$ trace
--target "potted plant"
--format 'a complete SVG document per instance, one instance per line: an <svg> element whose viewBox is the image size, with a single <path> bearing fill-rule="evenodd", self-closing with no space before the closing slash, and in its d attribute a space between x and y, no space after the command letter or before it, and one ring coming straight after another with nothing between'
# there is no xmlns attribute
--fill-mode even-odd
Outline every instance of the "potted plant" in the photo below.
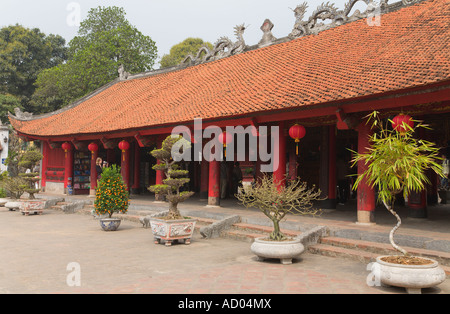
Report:
<svg viewBox="0 0 450 314"><path fill-rule="evenodd" d="M189 244L195 227L196 220L182 217L177 207L179 203L184 201L194 194L194 192L181 190L190 180L186 176L190 173L186 170L181 170L178 162L172 158L172 150L176 144L181 149L190 147L190 143L181 136L176 136L170 135L163 141L161 149L154 149L149 153L161 162L153 166L153 169L157 171L164 171L165 177L162 184L155 185L148 187L149 191L160 195L164 195L169 204L169 210L167 215L163 217L155 218L150 219L151 229L156 243L161 243L162 239L166 246L170 246L174 240L180 241L184 241L185 244Z"/></svg>
<svg viewBox="0 0 450 314"><path fill-rule="evenodd" d="M287 214L316 215L321 211L313 207L313 201L320 200L321 191L314 188L316 187L308 188L306 182L303 182L298 179L292 180L285 186L275 182L273 176L265 175L261 179L253 185L245 186L243 193L234 195L244 206L257 208L273 222L273 230L269 236L257 238L251 245L251 249L254 254L258 256L259 260L263 260L266 258L273 258L280 259L281 263L286 264L291 264L293 258L297 257L304 251L304 247L299 238L290 238L283 234L280 229L280 222Z"/></svg>
<svg viewBox="0 0 450 314"><path fill-rule="evenodd" d="M31 213L35 213L42 214L45 204L45 200L37 200L34 195L40 191L40 189L36 187L36 182L40 181L39 173L36 167L39 162L43 157L39 150L34 147L29 147L20 157L18 164L19 168L27 170L18 174L20 178L21 177L24 182L20 187L23 192L27 192L29 195L28 200L21 200L21 207L22 214L28 215Z"/></svg>
<svg viewBox="0 0 450 314"><path fill-rule="evenodd" d="M100 216L99 221L103 230L108 231L113 231L117 230L121 222L121 218L112 218L113 213L126 213L129 205L129 193L120 173L120 169L115 164L109 167L103 168L101 177L98 182L95 196L94 207L95 213ZM107 218L102 217L107 214Z"/></svg>
<svg viewBox="0 0 450 314"><path fill-rule="evenodd" d="M375 270L379 280L384 284L406 288L409 293L420 293L422 288L432 287L439 284L445 280L445 273L435 260L410 255L407 251L395 243L394 234L401 224L401 219L393 208L396 197L401 192L406 199L412 191L419 192L425 188L425 183L429 183L425 171L430 168L442 176L442 166L437 162L439 149L433 143L413 137L417 128L428 127L419 121L412 120L409 116L402 116L403 120L401 121L387 119L387 124L383 125L379 113L375 110L365 118L372 122L372 129L377 128L370 138L371 146L366 153L354 153L353 164L362 162L368 165L367 170L358 176L354 184L354 190L358 187L359 183L364 179L378 190L378 199L397 220L397 225L390 231L389 240L393 248L398 251L401 255L381 256L376 259ZM392 123L392 128L388 128L388 123Z"/></svg>

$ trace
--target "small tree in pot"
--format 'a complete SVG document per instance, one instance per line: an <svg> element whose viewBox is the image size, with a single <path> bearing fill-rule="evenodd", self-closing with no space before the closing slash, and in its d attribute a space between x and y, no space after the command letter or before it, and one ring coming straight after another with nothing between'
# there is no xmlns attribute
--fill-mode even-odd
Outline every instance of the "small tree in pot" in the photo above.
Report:
<svg viewBox="0 0 450 314"><path fill-rule="evenodd" d="M363 173L358 175L353 187L355 190L363 179L378 189L378 200L383 203L387 210L397 219L397 223L389 234L389 240L393 248L402 254L401 255L387 256L377 258L377 262L383 267L387 267L388 263L394 264L413 265L430 265L432 269L425 270L430 273L430 278L446 278L443 270L437 268L437 262L429 259L411 256L406 250L395 243L393 236L402 223L399 216L394 210L394 203L397 195L402 193L406 200L412 191L419 192L425 189L425 183L430 183L425 172L429 167L442 177L442 167L437 161L439 157L439 148L435 147L434 143L421 139L414 138L414 134L417 129L428 127L419 121L414 121L409 117L400 123L396 121L388 119L385 127L378 112L374 111L366 117L368 123L372 120L372 129L377 129L370 138L371 146L366 153L354 153L353 165L362 162L368 165L367 170ZM402 274L403 278L397 282L393 279L398 272L397 270L385 277L392 278L384 283L404 287L408 289L419 289L423 287L428 287L438 284L440 279L423 285L409 286L405 283L400 283L404 278L408 278L408 274ZM410 280L410 282L420 282L420 280ZM388 127L389 122L394 128ZM424 278L427 275L418 275Z"/></svg>
<svg viewBox="0 0 450 314"><path fill-rule="evenodd" d="M101 178L99 179L96 191L96 197L94 203L94 211L99 215L107 215L109 218L100 218L100 224L105 231L116 231L120 224L120 218L115 219L111 218L114 213L126 213L129 205L129 194L119 169L115 164L110 167L103 168Z"/></svg>
<svg viewBox="0 0 450 314"><path fill-rule="evenodd" d="M172 150L182 154L184 150L190 148L190 143L181 136L170 135L163 141L161 149L155 149L149 153L161 162L153 166L153 169L157 171L164 171L165 177L162 184L150 186L148 189L155 194L164 195L169 203L169 210L168 214L160 219L152 219L151 222L152 231L155 238L155 242L160 242L160 240L165 240L167 246L171 245L172 241L184 239L186 244L190 244L190 239L194 230L195 220L183 218L178 209L178 204L185 201L195 193L188 191L182 191L182 187L186 185L191 179L187 178L189 171L179 169L179 165L177 161L172 158ZM168 222L170 220L178 225L172 226L173 224ZM186 225L183 227L179 227L181 223ZM178 220L184 220L182 223Z"/></svg>
<svg viewBox="0 0 450 314"><path fill-rule="evenodd" d="M20 168L21 167L29 170L29 172L19 173L19 177L20 176L28 183L22 186L23 191L27 192L29 195L29 199L35 199L34 194L38 193L41 189L36 188L35 184L40 180L39 172L34 172L36 166L40 160L42 160L43 156L40 151L35 148L29 149L22 155L18 164Z"/></svg>
<svg viewBox="0 0 450 314"><path fill-rule="evenodd" d="M251 248L254 253L261 259L268 258L279 258L283 264L287 264L291 263L292 259L302 253L304 248L298 239L294 239L290 238L281 232L280 225L280 221L288 214L313 215L319 215L321 210L314 208L313 202L321 199L321 191L314 188L316 187L308 188L307 183L300 180L301 179L290 180L286 187L275 182L273 177L265 174L260 181L256 182L254 186L245 186L243 193L234 195L245 207L253 207L259 209L264 215L268 217L273 224L273 230L268 237L256 239ZM283 244L286 248L286 252L282 252L281 248ZM276 245L277 241L280 245Z"/></svg>

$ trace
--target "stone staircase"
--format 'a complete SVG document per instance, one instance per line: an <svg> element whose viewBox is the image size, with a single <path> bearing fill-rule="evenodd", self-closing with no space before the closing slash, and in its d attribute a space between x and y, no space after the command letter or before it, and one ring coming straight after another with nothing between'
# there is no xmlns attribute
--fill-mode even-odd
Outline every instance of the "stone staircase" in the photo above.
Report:
<svg viewBox="0 0 450 314"><path fill-rule="evenodd" d="M336 237L331 236L321 238L317 244L308 245L307 251L311 253L334 257L347 258L360 261L364 263L374 262L376 257L382 255L395 255L397 251L388 243L381 243L369 241ZM437 260L448 276L450 276L450 253L441 251L423 249L419 248L401 246L412 255L418 256L427 257Z"/></svg>

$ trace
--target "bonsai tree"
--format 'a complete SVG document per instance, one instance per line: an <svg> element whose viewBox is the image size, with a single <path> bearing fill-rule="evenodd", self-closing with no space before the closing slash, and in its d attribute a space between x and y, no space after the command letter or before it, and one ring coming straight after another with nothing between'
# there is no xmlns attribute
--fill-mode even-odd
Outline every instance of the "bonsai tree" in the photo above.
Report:
<svg viewBox="0 0 450 314"><path fill-rule="evenodd" d="M18 176L14 177L12 177L8 176L5 171L6 176L2 174L2 179L0 182L0 186L7 191L9 196L14 199L20 199L20 198L24 192L24 187L27 187L27 183L23 178Z"/></svg>
<svg viewBox="0 0 450 314"><path fill-rule="evenodd" d="M306 182L303 182L299 179L291 180L287 186L283 186L274 181L273 176L265 175L252 186L245 186L242 194L235 194L236 198L246 207L253 207L257 208L272 221L274 229L269 235L269 239L275 241L281 241L289 239L280 230L280 222L288 213L306 215L306 214L315 215L320 214L321 210L313 208L313 201L317 200L321 200L320 196L321 190L315 190L316 187L308 188Z"/></svg>
<svg viewBox="0 0 450 314"><path fill-rule="evenodd" d="M149 153L161 162L153 166L152 169L159 171L164 171L166 177L163 181L163 184L154 185L149 187L148 190L156 194L165 195L169 203L169 212L166 218L169 219L181 219L182 217L178 209L178 203L185 201L194 194L194 192L188 191L181 191L182 187L190 181L188 177L189 171L185 170L180 170L178 162L172 159L172 150L176 144L178 148L185 147L183 148L190 147L190 143L181 136L177 136L169 135L163 142L161 148L153 150Z"/></svg>
<svg viewBox="0 0 450 314"><path fill-rule="evenodd" d="M98 185L96 191L96 197L94 203L95 212L99 215L108 214L110 219L113 213L126 213L129 205L129 195L125 184L120 173L120 169L115 164L110 167L103 168L102 175L98 182Z"/></svg>
<svg viewBox="0 0 450 314"><path fill-rule="evenodd" d="M425 188L425 183L430 183L425 172L429 167L442 177L442 166L435 160L439 159L439 149L431 142L415 138L414 134L417 128L426 128L427 126L418 121L412 120L416 125L412 126L405 122L394 128L389 128L388 125L394 122L388 119L385 127L380 118L379 112L375 111L365 117L368 118L367 124L372 120L372 129L377 129L370 138L371 146L366 153L359 154L354 151L353 166L359 162L363 162L369 166L364 173L359 174L352 189L356 189L364 178L370 184L378 189L378 199L397 220L397 224L391 231L389 237L390 242L393 247L404 255L408 255L408 252L396 244L393 239L394 234L401 224L401 220L398 214L394 210L393 206L397 195L403 193L405 200L412 191L419 192Z"/></svg>
<svg viewBox="0 0 450 314"><path fill-rule="evenodd" d="M23 178L27 182L22 187L23 191L29 193L29 199L35 199L34 194L38 193L41 189L36 188L35 183L40 180L39 173L34 171L37 164L41 159L42 161L43 156L40 151L35 148L30 148L22 155L18 164L20 168L21 167L28 170L24 173L19 173L19 176Z"/></svg>

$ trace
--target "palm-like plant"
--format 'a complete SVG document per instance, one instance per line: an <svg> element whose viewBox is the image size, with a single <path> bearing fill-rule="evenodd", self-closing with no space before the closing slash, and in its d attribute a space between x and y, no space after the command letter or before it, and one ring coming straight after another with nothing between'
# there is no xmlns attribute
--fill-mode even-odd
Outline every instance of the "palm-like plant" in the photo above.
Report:
<svg viewBox="0 0 450 314"><path fill-rule="evenodd" d="M360 153L354 152L353 165L362 162L368 166L366 171L358 176L353 187L355 190L363 179L373 186L378 188L378 199L397 220L397 224L391 231L389 237L390 242L393 247L404 255L408 255L408 252L396 244L393 238L394 234L401 224L401 220L398 214L393 209L394 202L398 194L402 193L406 200L411 192L421 192L429 181L426 175L426 170L430 168L434 170L437 174L443 176L442 171L442 167L436 160L440 160L439 153L439 148L435 147L434 143L414 137L415 131L419 128L429 128L420 121L414 120L416 126L412 127L404 122L399 131L388 128L388 124L393 122L388 119L385 126L381 120L379 112L375 111L366 116L368 124L372 120L372 129L378 129L370 137L371 148L369 147L366 153Z"/></svg>

